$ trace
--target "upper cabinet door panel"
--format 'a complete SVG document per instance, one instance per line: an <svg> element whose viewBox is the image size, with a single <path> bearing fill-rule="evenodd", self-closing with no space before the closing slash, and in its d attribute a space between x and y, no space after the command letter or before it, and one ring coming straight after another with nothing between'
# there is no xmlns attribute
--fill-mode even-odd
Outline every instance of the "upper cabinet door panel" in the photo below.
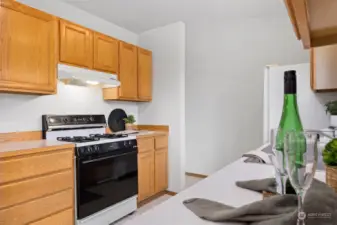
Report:
<svg viewBox="0 0 337 225"><path fill-rule="evenodd" d="M311 86L313 90L318 91L337 91L337 62L336 64L337 58L337 45L331 45L329 46L319 47L311 49Z"/></svg>
<svg viewBox="0 0 337 225"><path fill-rule="evenodd" d="M60 61L66 63L72 64L83 67L92 68L92 46L93 48L92 39L92 31L77 25L68 22L60 19Z"/></svg>
<svg viewBox="0 0 337 225"><path fill-rule="evenodd" d="M118 72L118 40L112 38L98 33L94 33L94 69L100 70L117 74Z"/></svg>
<svg viewBox="0 0 337 225"><path fill-rule="evenodd" d="M13 1L5 0L1 1L0 16L0 78L0 91L11 92L17 92L37 94L48 94L56 92L56 55L57 21L55 17L45 13Z"/></svg>
<svg viewBox="0 0 337 225"><path fill-rule="evenodd" d="M141 100L151 100L152 98L152 52L141 48L138 48L138 98Z"/></svg>
<svg viewBox="0 0 337 225"><path fill-rule="evenodd" d="M137 47L133 45L125 43L126 42L120 42L119 57L120 62L119 75L119 79L121 83L121 85L119 89L120 93L120 98L129 99L138 99L137 82Z"/></svg>

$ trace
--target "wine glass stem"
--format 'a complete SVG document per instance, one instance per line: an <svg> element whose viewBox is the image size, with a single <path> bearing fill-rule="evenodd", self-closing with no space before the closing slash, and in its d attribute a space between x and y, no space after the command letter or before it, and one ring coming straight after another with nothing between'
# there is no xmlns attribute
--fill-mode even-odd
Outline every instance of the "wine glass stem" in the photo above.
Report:
<svg viewBox="0 0 337 225"><path fill-rule="evenodd" d="M300 191L298 193L298 218L297 225L305 225L305 221L304 221L306 216L305 215L304 211L303 210L303 193L304 192Z"/></svg>
<svg viewBox="0 0 337 225"><path fill-rule="evenodd" d="M287 175L283 175L281 176L282 186L282 195L285 195L286 193L286 189Z"/></svg>

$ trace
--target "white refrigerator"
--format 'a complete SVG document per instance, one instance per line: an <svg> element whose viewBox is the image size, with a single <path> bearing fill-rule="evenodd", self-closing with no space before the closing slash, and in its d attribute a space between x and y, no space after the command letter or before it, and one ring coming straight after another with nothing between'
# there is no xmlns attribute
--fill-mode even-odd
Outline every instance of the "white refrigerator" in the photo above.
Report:
<svg viewBox="0 0 337 225"><path fill-rule="evenodd" d="M269 66L265 68L264 81L264 116L263 139L265 144L271 141L271 130L276 129L279 125L283 107L284 87L284 72L288 70L295 70L297 75L297 102L301 120L304 129L325 129L329 127L329 116L326 114L324 104L330 100L337 100L337 94L333 93L316 93L311 90L310 83L310 66L309 62L304 64L282 66Z"/></svg>

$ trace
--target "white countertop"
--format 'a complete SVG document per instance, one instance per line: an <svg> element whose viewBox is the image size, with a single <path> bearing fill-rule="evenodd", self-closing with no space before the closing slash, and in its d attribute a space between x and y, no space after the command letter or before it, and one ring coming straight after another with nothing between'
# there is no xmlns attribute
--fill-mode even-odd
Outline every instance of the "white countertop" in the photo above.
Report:
<svg viewBox="0 0 337 225"><path fill-rule="evenodd" d="M244 163L242 158L225 167L219 171L189 188L183 191L159 205L139 216L137 216L122 225L205 225L216 224L237 225L237 223L215 223L203 220L197 217L182 204L183 201L190 198L204 198L220 202L231 206L238 207L262 199L262 195L258 193L240 188L235 185L235 181L241 181L255 179L261 179L271 177L273 176L273 170L272 166L252 163ZM323 172L317 172L317 178L321 180L325 180Z"/></svg>

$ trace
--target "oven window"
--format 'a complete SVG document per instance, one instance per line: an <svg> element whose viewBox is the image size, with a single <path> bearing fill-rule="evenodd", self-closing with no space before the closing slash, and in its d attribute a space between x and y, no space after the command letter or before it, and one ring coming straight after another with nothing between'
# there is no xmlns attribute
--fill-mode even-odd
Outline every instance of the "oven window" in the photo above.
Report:
<svg viewBox="0 0 337 225"><path fill-rule="evenodd" d="M83 161L79 160L77 167L77 191L78 219L81 219L113 205L137 194L138 190L137 154L137 152L124 153L113 156L107 156L102 158Z"/></svg>

